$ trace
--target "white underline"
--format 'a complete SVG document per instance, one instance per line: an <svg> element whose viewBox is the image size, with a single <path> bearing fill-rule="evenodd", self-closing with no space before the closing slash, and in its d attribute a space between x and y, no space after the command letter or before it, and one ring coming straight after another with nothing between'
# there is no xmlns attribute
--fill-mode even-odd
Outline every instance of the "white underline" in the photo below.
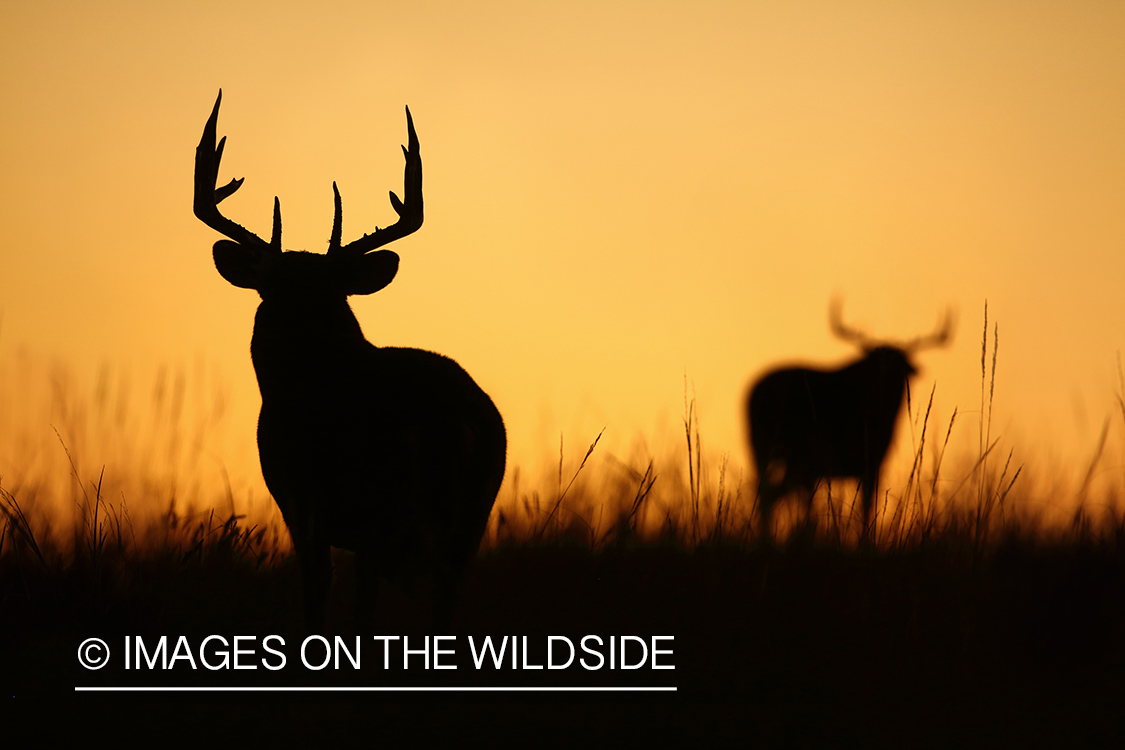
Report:
<svg viewBox="0 0 1125 750"><path fill-rule="evenodd" d="M559 686L518 686L514 687L492 686L430 686L416 687L368 686L347 687L341 686L275 686L253 687L225 686L205 687L171 686L107 686L87 687L75 686L75 692L676 692L679 688L672 686L650 687L640 686L632 687L584 686L575 687Z"/></svg>

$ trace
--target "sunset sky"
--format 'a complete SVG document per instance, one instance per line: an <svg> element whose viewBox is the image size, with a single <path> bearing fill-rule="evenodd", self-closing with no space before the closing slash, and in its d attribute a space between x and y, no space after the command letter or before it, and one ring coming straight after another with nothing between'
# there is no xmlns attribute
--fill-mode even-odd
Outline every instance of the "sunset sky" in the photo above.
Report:
<svg viewBox="0 0 1125 750"><path fill-rule="evenodd" d="M680 445L685 381L696 399L705 449L747 464L740 404L751 378L782 362L839 363L855 352L828 331L828 300L842 294L846 320L878 337L904 339L933 330L945 308L954 308L960 322L952 346L920 354L915 393L937 384L935 407L943 427L957 405L964 421L954 440L976 446L983 302L1000 328L993 430L1033 464L1085 465L1110 414L1112 445L1121 446L1117 358L1125 343L1125 6L1116 2L503 2L7 2L0 5L0 368L22 351L65 364L87 391L103 363L131 374L139 389L160 366L204 369L229 391L229 425L251 447L259 399L248 352L257 294L228 285L215 270L209 249L218 236L191 211L193 154L218 89L224 90L218 132L229 137L219 179L246 177L243 190L222 205L225 215L266 236L274 195L282 200L286 248L325 251L331 225L333 179L344 197L344 241L395 220L386 191L401 192L406 104L415 118L425 173L426 225L392 247L402 257L398 276L387 289L351 302L369 341L436 350L459 361L494 399L509 426L510 466L557 460L559 432L576 457L605 426L604 451L627 456L641 439L653 456ZM230 472L252 474L258 467L231 448ZM1120 475L1125 458L1117 446L1103 466Z"/></svg>

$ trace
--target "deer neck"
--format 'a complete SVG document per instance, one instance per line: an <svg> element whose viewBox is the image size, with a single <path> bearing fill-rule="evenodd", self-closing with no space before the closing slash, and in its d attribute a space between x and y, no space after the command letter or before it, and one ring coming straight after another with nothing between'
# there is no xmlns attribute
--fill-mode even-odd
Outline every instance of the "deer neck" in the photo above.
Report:
<svg viewBox="0 0 1125 750"><path fill-rule="evenodd" d="M342 297L330 300L309 299L263 300L257 311L251 345L251 355L264 402L274 396L287 399L290 392L307 392L308 387L318 387L321 382L329 383L360 351L371 347L364 337L359 324L346 299Z"/></svg>

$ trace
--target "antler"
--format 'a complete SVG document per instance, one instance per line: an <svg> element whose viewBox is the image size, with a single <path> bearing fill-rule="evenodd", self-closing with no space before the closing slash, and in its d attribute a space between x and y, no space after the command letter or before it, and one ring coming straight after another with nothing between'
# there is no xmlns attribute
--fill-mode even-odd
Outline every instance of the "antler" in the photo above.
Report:
<svg viewBox="0 0 1125 750"><path fill-rule="evenodd" d="M947 309L938 327L933 333L917 337L904 344L901 348L911 352L926 348L944 346L950 339L953 331L955 318L952 309Z"/></svg>
<svg viewBox="0 0 1125 750"><path fill-rule="evenodd" d="M833 297L830 303L829 315L832 332L838 337L846 341L854 342L862 348L868 348L873 345L873 339L857 329L851 328L845 325L842 320L842 300L838 297Z"/></svg>
<svg viewBox="0 0 1125 750"><path fill-rule="evenodd" d="M244 246L277 253L281 253L281 220L279 199L275 196L271 243L267 243L255 234L221 214L216 205L239 189L244 182L244 178L233 179L223 187L217 188L218 171L226 140L225 136L216 144L217 120L222 94L220 89L214 108L207 122L199 145L196 150L194 212L196 216L208 226Z"/></svg>
<svg viewBox="0 0 1125 750"><path fill-rule="evenodd" d="M408 146L402 148L405 158L404 189L405 203L392 190L389 194L390 201L399 218L395 224L375 231L341 247L342 221L342 201L335 181L333 185L335 207L333 227L328 250L329 254L361 255L408 235L418 230L423 222L422 168L419 150L419 143L408 106L406 112L408 131Z"/></svg>

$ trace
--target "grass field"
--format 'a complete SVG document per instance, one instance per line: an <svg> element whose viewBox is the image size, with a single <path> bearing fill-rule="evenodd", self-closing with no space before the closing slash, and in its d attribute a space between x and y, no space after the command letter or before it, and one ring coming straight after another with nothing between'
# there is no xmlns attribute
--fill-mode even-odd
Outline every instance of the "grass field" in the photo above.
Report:
<svg viewBox="0 0 1125 750"><path fill-rule="evenodd" d="M981 451L972 460L945 460L952 422L936 428L916 394L898 438L914 447L903 483L881 490L874 540L859 543L851 482L820 489L809 526L794 503L781 515L776 544L761 544L752 485L701 455L693 403L685 407L683 451L664 461L597 463L597 440L580 456L560 456L557 476L529 488L513 478L505 487L478 556L465 578L453 629L457 639L527 635L532 663L543 660L547 636L674 636L673 670L474 669L460 650L457 670L376 668L285 671L188 669L126 671L118 660L102 671L85 671L74 660L80 642L95 635L115 647L127 636L146 640L277 634L293 645L302 641L298 571L285 531L264 507L262 521L237 514L229 482L211 496L193 488L189 504L173 485L150 484L161 510L141 514L121 487L108 492L110 467L88 476L60 434L67 460L54 496L33 482L0 484L0 657L11 706L64 705L75 720L43 730L85 736L91 726L165 727L179 733L284 742L307 734L322 744L362 736L423 742L448 737L526 745L619 744L698 745L729 737L769 746L956 747L1116 747L1125 737L1125 510L1119 478L1103 470L1105 435L1063 513L1045 499L1016 458L995 445L988 420L992 390L986 366L987 336L982 351ZM75 686L466 686L677 687L675 693L267 693L75 694ZM425 581L416 591L382 587L375 631L421 635L427 631ZM352 556L338 551L330 617L332 633L352 638ZM59 492L74 511L56 512Z"/></svg>

